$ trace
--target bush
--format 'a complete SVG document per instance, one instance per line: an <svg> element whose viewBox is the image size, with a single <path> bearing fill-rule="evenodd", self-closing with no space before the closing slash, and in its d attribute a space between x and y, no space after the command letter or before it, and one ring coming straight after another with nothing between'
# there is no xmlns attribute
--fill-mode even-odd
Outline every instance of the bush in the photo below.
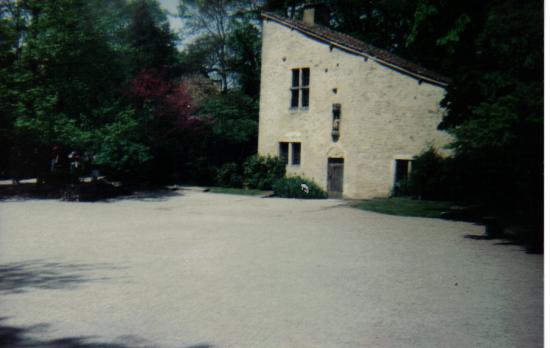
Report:
<svg viewBox="0 0 550 348"><path fill-rule="evenodd" d="M229 162L224 164L217 170L215 179L215 183L217 186L224 187L238 188L242 187L243 181L242 175L239 172L238 165L234 162Z"/></svg>
<svg viewBox="0 0 550 348"><path fill-rule="evenodd" d="M444 158L439 155L435 149L431 148L414 158L413 168L410 178L399 187L398 193L402 195L409 195L429 200L454 200L456 198L456 191L458 188L457 175L451 158Z"/></svg>
<svg viewBox="0 0 550 348"><path fill-rule="evenodd" d="M400 180L395 183L392 192L392 196L394 197L407 196L413 196L415 195L411 187L409 178L405 178Z"/></svg>
<svg viewBox="0 0 550 348"><path fill-rule="evenodd" d="M210 162L208 157L197 154L193 159L189 158L189 162L185 163L184 168L182 179L186 182L191 184L198 185L210 186L215 184L215 179L217 172L216 167Z"/></svg>
<svg viewBox="0 0 550 348"><path fill-rule="evenodd" d="M314 199L318 199L327 198L327 193L323 190L315 183L313 181L297 176L292 177L277 180L273 186L273 189L276 196L283 197L291 198ZM307 185L307 193L304 189L302 185Z"/></svg>
<svg viewBox="0 0 550 348"><path fill-rule="evenodd" d="M244 187L252 189L271 190L275 181L284 177L286 170L285 163L280 159L276 157L267 156L253 155L244 161Z"/></svg>

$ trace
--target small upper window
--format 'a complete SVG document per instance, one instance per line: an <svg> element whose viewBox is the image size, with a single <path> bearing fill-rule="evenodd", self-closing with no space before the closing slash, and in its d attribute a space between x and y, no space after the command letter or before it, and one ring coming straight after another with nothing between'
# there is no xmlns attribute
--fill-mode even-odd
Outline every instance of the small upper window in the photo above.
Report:
<svg viewBox="0 0 550 348"><path fill-rule="evenodd" d="M310 73L310 68L302 68L300 69L292 69L291 94L291 108L295 108L300 107L305 109L309 107L309 95Z"/></svg>
<svg viewBox="0 0 550 348"><path fill-rule="evenodd" d="M301 106L304 108L308 108L309 104L309 88L303 88L302 91L302 101Z"/></svg>
<svg viewBox="0 0 550 348"><path fill-rule="evenodd" d="M309 78L310 72L309 68L306 68L302 69L302 87L308 87L309 85Z"/></svg>
<svg viewBox="0 0 550 348"><path fill-rule="evenodd" d="M299 89L292 89L291 92L291 108L297 108L299 104Z"/></svg>
<svg viewBox="0 0 550 348"><path fill-rule="evenodd" d="M293 69L292 72L292 87L299 87L300 85L300 69Z"/></svg>

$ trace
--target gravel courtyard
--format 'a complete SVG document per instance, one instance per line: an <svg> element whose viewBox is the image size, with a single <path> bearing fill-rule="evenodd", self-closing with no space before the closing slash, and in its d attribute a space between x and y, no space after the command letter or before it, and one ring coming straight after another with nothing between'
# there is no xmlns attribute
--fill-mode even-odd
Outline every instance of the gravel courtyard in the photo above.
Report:
<svg viewBox="0 0 550 348"><path fill-rule="evenodd" d="M203 347L543 347L543 256L526 254L522 247L499 240L478 240L469 237L483 235L484 227L462 222L389 216L353 209L336 200L305 201L178 191L174 196L137 198L95 203L72 203L49 200L8 201L0 203L0 346L5 347Z"/></svg>

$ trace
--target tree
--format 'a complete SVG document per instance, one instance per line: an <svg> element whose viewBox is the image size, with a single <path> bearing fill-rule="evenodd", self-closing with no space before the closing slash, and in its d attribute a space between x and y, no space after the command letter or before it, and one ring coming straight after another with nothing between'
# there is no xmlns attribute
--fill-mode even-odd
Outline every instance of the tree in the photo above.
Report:
<svg viewBox="0 0 550 348"><path fill-rule="evenodd" d="M116 54L106 43L105 33L98 28L91 6L99 5L101 1L94 3L83 1L29 1L17 2L24 23L21 27L20 42L15 49L15 58L9 66L6 76L11 76L9 86L13 94L12 103L3 106L11 118L15 136L11 144L13 154L21 153L28 157L30 152L43 151L49 146L56 143L77 148L87 146L93 139L92 134L94 129L109 120L110 115L96 116L106 102L113 99L117 86L123 79L116 65ZM22 144L33 144L33 149L22 147Z"/></svg>
<svg viewBox="0 0 550 348"><path fill-rule="evenodd" d="M14 68L14 63L20 55L21 43L24 28L27 24L27 19L21 4L15 1L6 1L0 3L0 37L3 37L0 41L0 176L7 175L6 171L9 164L9 160L11 144L14 140L13 135L14 110L17 100L17 95L14 89L16 78Z"/></svg>
<svg viewBox="0 0 550 348"><path fill-rule="evenodd" d="M181 112L190 102L184 87L171 84L176 60L175 38L169 29L166 17L155 1L142 0L129 2L122 0L54 0L44 1L33 0L19 1L11 0L3 3L0 29L10 39L2 43L0 54L2 74L0 78L0 90L8 92L0 97L2 116L6 118L6 131L14 135L5 140L10 153L17 155L11 162L20 163L19 158L28 158L39 151L41 159L35 166L48 170L47 158L53 145L95 153L97 162L114 173L122 174L139 171L156 157L155 145L166 135L160 128L182 127L171 120L188 121ZM139 72L156 70L166 78L170 87L162 100L162 110L133 104L125 91L127 86L139 79ZM171 122L153 122L156 128L149 128L154 120L162 118Z"/></svg>
<svg viewBox="0 0 550 348"><path fill-rule="evenodd" d="M254 23L259 17L260 3L252 0L180 0L180 14L189 32L196 36L193 43L189 45L183 56L185 64L189 63L199 67L203 73L217 81L222 92L226 92L233 87L246 85L245 89L250 91L251 74L243 74L241 63L254 69L252 74L259 77L259 32Z"/></svg>
<svg viewBox="0 0 550 348"><path fill-rule="evenodd" d="M229 66L241 91L256 100L259 99L261 64L261 36L257 27L251 23L241 23L234 28L229 37L229 44L232 54L229 60Z"/></svg>
<svg viewBox="0 0 550 348"><path fill-rule="evenodd" d="M190 139L193 143L185 157L194 161L188 161L187 172L191 174L191 179L197 182L211 183L217 166L231 162L232 166L240 167L245 158L256 152L257 144L257 128L260 73L260 52L261 46L259 26L259 17L260 3L252 0L181 0L180 5L180 14L188 31L192 33L193 39L181 55L181 64L187 76L193 76L198 72L203 76L212 80L220 87L214 91L204 83L190 88L196 92L210 90L210 95L200 96L202 100L197 111L205 121L201 126L202 136Z"/></svg>
<svg viewBox="0 0 550 348"><path fill-rule="evenodd" d="M171 32L166 14L161 10L157 1L153 0L134 0L128 4L129 22L125 30L125 39L130 48L129 56L131 59L130 65L134 74L138 73L144 69L152 69L165 70L175 74L177 59L177 51L175 45L176 38L175 34Z"/></svg>
<svg viewBox="0 0 550 348"><path fill-rule="evenodd" d="M234 145L241 148L241 152L245 153L245 157L251 154L250 152L256 150L256 143L258 120L258 105L256 101L247 96L237 92L214 95L206 99L201 105L200 112L204 118L208 119L211 125L213 134L217 141L227 145Z"/></svg>
<svg viewBox="0 0 550 348"><path fill-rule="evenodd" d="M542 201L543 169L542 165L543 133L543 19L542 2L536 0L524 1L508 0L479 3L474 1L419 1L409 41L411 47L435 47L433 61L439 60L453 80L442 104L446 107L447 113L440 127L454 135L456 140L453 144L459 171L471 170L475 175L462 174L466 195L496 208L502 212L510 212L531 223L542 224Z"/></svg>
<svg viewBox="0 0 550 348"><path fill-rule="evenodd" d="M185 143L187 132L199 126L202 122L195 114L195 106L192 98L185 84L171 81L166 74L155 70L144 70L132 80L127 94L137 115L141 121L142 131L145 137L144 142L151 151L152 161L145 172L151 178L162 180L166 179L167 175L173 174L181 168L177 163L185 160L183 153L185 147L189 145Z"/></svg>

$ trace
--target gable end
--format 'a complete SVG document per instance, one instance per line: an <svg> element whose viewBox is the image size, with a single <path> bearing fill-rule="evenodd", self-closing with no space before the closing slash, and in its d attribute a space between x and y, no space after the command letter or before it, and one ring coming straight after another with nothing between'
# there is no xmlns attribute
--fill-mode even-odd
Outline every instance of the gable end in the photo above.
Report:
<svg viewBox="0 0 550 348"><path fill-rule="evenodd" d="M426 82L445 87L451 82L449 78L431 71L408 61L389 52L375 47L352 37L319 25L310 25L296 20L292 20L269 13L263 12L262 17L267 21L273 21L288 28L292 31L296 30L303 34L309 38L329 45L330 49L337 48L348 53L364 57L366 61L370 59L391 69L415 78L419 80L419 83Z"/></svg>

